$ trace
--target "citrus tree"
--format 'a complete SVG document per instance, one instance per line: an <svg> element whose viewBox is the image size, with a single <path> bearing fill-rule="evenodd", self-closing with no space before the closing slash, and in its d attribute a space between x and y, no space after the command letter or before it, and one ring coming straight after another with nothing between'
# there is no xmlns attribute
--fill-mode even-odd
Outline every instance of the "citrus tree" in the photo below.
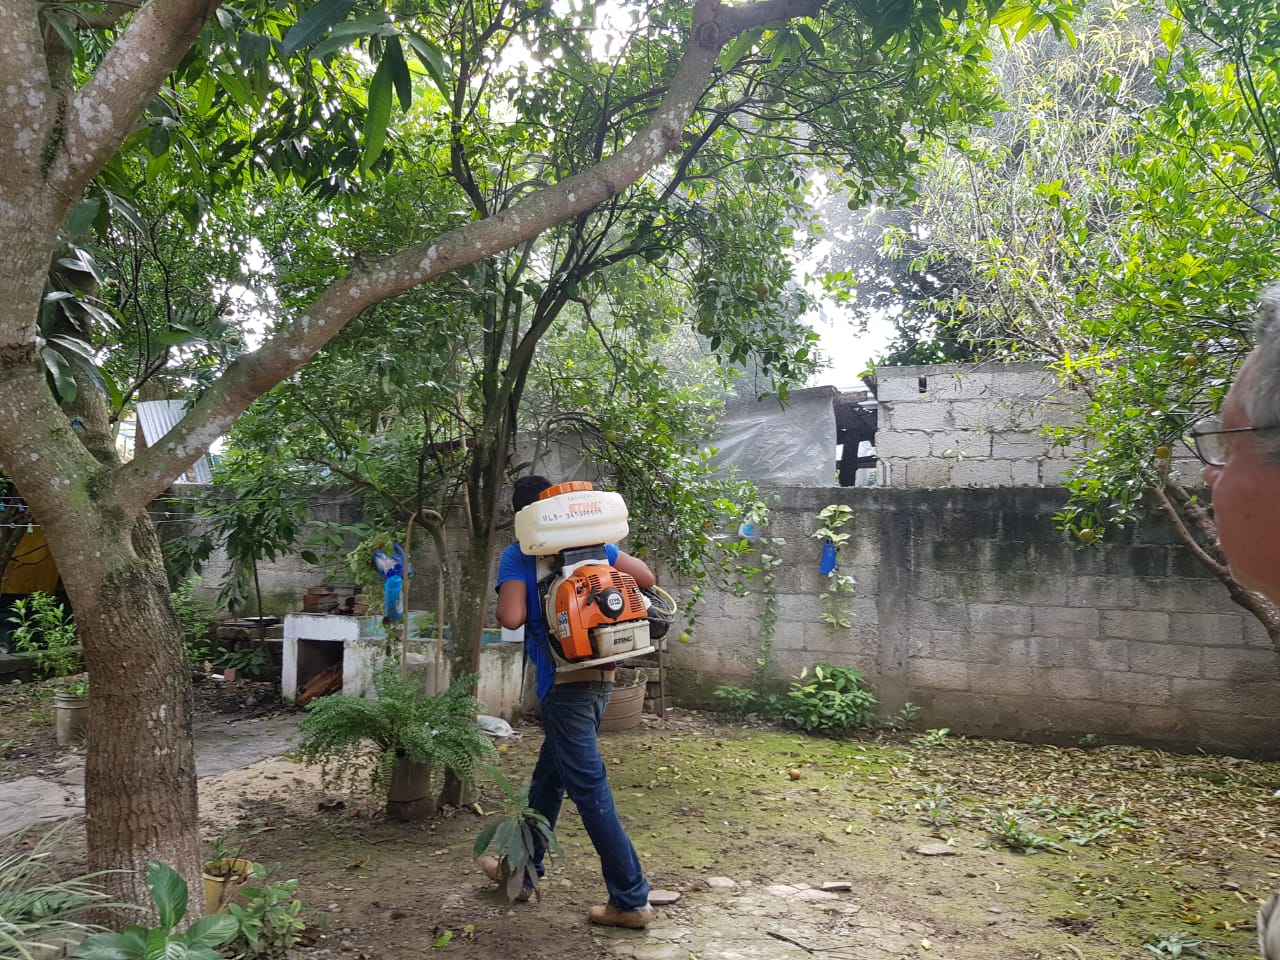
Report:
<svg viewBox="0 0 1280 960"><path fill-rule="evenodd" d="M1278 146L1270 117L1280 89L1280 50L1269 38L1280 18L1275 2L1256 2L1239 9L1211 2L1148 13L1139 6L1116 5L1079 24L1080 49L1064 49L1049 39L1011 51L1017 82L1007 90L1011 108L991 137L968 137L933 156L916 225L895 243L918 251L914 269L969 262L941 292L916 305L981 356L1047 360L1083 398L1081 424L1051 429L1055 440L1078 455L1068 483L1072 496L1056 519L1085 543L1096 542L1111 526L1133 524L1152 506L1167 517L1181 538L1238 602L1258 617L1280 650L1280 618L1272 604L1235 584L1220 552L1211 510L1198 493L1198 472L1175 469L1173 454L1193 420L1216 409L1248 348L1258 290L1280 273Z"/></svg>

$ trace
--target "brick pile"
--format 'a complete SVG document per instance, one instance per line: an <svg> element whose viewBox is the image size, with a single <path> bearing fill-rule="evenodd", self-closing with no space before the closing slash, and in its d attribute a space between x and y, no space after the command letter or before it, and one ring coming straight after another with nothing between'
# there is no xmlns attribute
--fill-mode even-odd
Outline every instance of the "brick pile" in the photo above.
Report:
<svg viewBox="0 0 1280 960"><path fill-rule="evenodd" d="M362 616L368 613L369 605L368 599L363 592L363 587L359 585L338 585L327 584L310 587L303 598L303 613L330 613L340 615Z"/></svg>

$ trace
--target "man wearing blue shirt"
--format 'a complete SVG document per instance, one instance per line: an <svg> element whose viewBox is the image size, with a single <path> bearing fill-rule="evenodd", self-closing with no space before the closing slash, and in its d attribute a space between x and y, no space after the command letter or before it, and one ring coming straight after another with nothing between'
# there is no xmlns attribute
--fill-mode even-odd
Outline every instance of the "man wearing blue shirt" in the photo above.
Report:
<svg viewBox="0 0 1280 960"><path fill-rule="evenodd" d="M535 666L544 740L530 783L530 805L555 827L565 793L575 804L600 859L608 896L606 904L590 908L591 923L640 929L653 921L655 913L648 901L649 887L636 853L617 814L597 742L597 731L612 691L613 667L582 669L555 674L538 585L537 557L522 553L519 543L512 543L501 554L498 576L497 621L509 630L524 626L526 652ZM605 550L610 564L633 577L641 588L652 588L656 578L644 562L607 543ZM542 476L521 477L514 484L513 509L517 513L553 484ZM481 859L482 870L495 882L503 882L500 863L492 856ZM545 851L538 843L533 859L541 876ZM529 899L527 890L517 899Z"/></svg>

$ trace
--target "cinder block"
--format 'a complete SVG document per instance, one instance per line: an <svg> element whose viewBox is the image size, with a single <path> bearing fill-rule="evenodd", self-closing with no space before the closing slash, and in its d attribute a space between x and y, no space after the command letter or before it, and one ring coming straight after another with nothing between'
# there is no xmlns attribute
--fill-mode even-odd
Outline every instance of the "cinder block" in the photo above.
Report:
<svg viewBox="0 0 1280 960"><path fill-rule="evenodd" d="M1228 595L1222 585L1216 581L1178 578L1135 578L1135 586L1140 596L1144 597L1144 606L1150 609L1166 610L1172 613L1187 613L1198 614L1205 610L1228 609L1232 607Z"/></svg>
<svg viewBox="0 0 1280 960"><path fill-rule="evenodd" d="M1100 698L1098 693L1103 675L1100 671L1080 668L1056 668L1043 671L1043 683L1040 689L1049 696L1069 700L1086 701Z"/></svg>
<svg viewBox="0 0 1280 960"><path fill-rule="evenodd" d="M877 456L882 459L891 460L909 460L913 458L925 458L931 456L931 431L912 429L899 431L885 436L877 434Z"/></svg>
<svg viewBox="0 0 1280 960"><path fill-rule="evenodd" d="M1027 666L1033 664L1032 647L1029 637L978 631L970 631L959 653L960 657L974 664L1005 664Z"/></svg>
<svg viewBox="0 0 1280 960"><path fill-rule="evenodd" d="M1222 647L1240 647L1243 643L1243 616L1234 614L1190 613L1182 613L1170 618L1170 641L1174 643Z"/></svg>
<svg viewBox="0 0 1280 960"><path fill-rule="evenodd" d="M939 430L932 433L930 440L931 444L930 451L931 456L949 459L985 458L990 456L992 439L989 435L980 432L966 431Z"/></svg>
<svg viewBox="0 0 1280 960"><path fill-rule="evenodd" d="M895 405L890 437L895 433L917 431L933 432L946 431L950 426L949 405L930 396L920 395L912 402L904 401ZM888 439L877 423L877 450L884 439Z"/></svg>
<svg viewBox="0 0 1280 960"><path fill-rule="evenodd" d="M919 386L918 377L907 372L910 368L896 368L883 367L877 370L877 398L880 403L893 403L901 401L918 401L922 395Z"/></svg>
<svg viewBox="0 0 1280 960"><path fill-rule="evenodd" d="M758 621L764 613L764 594L754 589L747 596L739 597L730 595L725 597L723 601L724 617L728 619Z"/></svg>
<svg viewBox="0 0 1280 960"><path fill-rule="evenodd" d="M969 689L969 667L965 662L930 659L910 659L907 664L907 681L911 688L922 689L965 690Z"/></svg>
<svg viewBox="0 0 1280 960"><path fill-rule="evenodd" d="M1154 674L1162 676L1184 678L1198 678L1201 674L1201 652L1198 648L1181 645L1144 643L1135 641L1129 644L1129 667L1134 673Z"/></svg>
<svg viewBox="0 0 1280 960"><path fill-rule="evenodd" d="M1156 706L1165 706L1172 702L1172 686L1169 677L1146 673L1118 672L1102 672L1098 678L1095 695L1104 700L1122 703Z"/></svg>
<svg viewBox="0 0 1280 960"><path fill-rule="evenodd" d="M1039 461L1015 459L1010 461L1011 465L1011 485L1017 487L1033 487L1042 486Z"/></svg>
<svg viewBox="0 0 1280 960"><path fill-rule="evenodd" d="M1044 455L1046 451L1047 439L1038 432L1030 430L1013 430L992 435L992 446L991 455L998 458L1015 459L1031 459Z"/></svg>
<svg viewBox="0 0 1280 960"><path fill-rule="evenodd" d="M1109 673L1123 673L1129 670L1128 644L1126 641L1112 639L1092 640L1094 639L1060 638L1057 642L1055 666L1082 666Z"/></svg>
<svg viewBox="0 0 1280 960"><path fill-rule="evenodd" d="M899 486L916 489L936 489L951 486L951 462L929 458L904 461L900 463L902 480Z"/></svg>
<svg viewBox="0 0 1280 960"><path fill-rule="evenodd" d="M968 623L971 630L976 633L987 633L999 636L1026 636L1032 632L1033 616L1031 607L1001 604L970 603L968 607Z"/></svg>
<svg viewBox="0 0 1280 960"><path fill-rule="evenodd" d="M1080 405L1084 401L1077 401L1074 395L1063 391L1058 393L1036 408L1038 425L1057 426L1076 426L1084 420Z"/></svg>
<svg viewBox="0 0 1280 960"><path fill-rule="evenodd" d="M1280 682L1280 659L1273 650L1239 649L1235 648L1219 649L1202 650L1202 678L1230 680L1237 682Z"/></svg>
<svg viewBox="0 0 1280 960"><path fill-rule="evenodd" d="M1166 643L1169 639L1170 615L1164 612L1149 610L1107 610L1102 612L1100 627L1102 636L1128 640L1136 640L1152 643Z"/></svg>
<svg viewBox="0 0 1280 960"><path fill-rule="evenodd" d="M1011 692L1024 692L1036 690L1043 682L1042 671L1028 666L1001 664L974 664L969 679L969 689L975 692L996 695L1007 695Z"/></svg>
<svg viewBox="0 0 1280 960"><path fill-rule="evenodd" d="M995 587L996 600L1031 606L1046 605L1064 605L1071 586L1068 579L1060 575L1048 575L1034 572L1014 571L998 575L978 574L984 581Z"/></svg>
<svg viewBox="0 0 1280 960"><path fill-rule="evenodd" d="M953 402L950 408L950 422L953 429L964 431L980 431L990 434L1001 432L1007 429L1008 414L1007 410L988 400L966 399Z"/></svg>
<svg viewBox="0 0 1280 960"><path fill-rule="evenodd" d="M1035 608L1033 620L1033 632L1038 635L1051 637L1075 639L1097 639L1099 635L1099 610L1082 607L1060 606L1043 606Z"/></svg>
<svg viewBox="0 0 1280 960"><path fill-rule="evenodd" d="M1242 717L1263 717L1280 719L1280 685L1267 682L1236 683L1205 679L1189 679L1176 677L1171 680L1173 696L1185 704L1211 705L1218 711L1232 713Z"/></svg>
<svg viewBox="0 0 1280 960"><path fill-rule="evenodd" d="M908 641L908 656L962 662L971 657L970 634L966 631L931 630L927 631L912 632Z"/></svg>
<svg viewBox="0 0 1280 960"><path fill-rule="evenodd" d="M1039 462L1039 468L1042 486L1062 486L1076 465L1076 460L1058 457L1046 457Z"/></svg>
<svg viewBox="0 0 1280 960"><path fill-rule="evenodd" d="M949 401L988 397L993 394L993 382L999 375L985 368L978 368L958 365L948 372L941 372L927 377L927 393L935 398Z"/></svg>
<svg viewBox="0 0 1280 960"><path fill-rule="evenodd" d="M1000 487L1012 485L1012 469L1011 462L1006 460L973 460L959 459L952 464L951 471L952 486L961 487Z"/></svg>
<svg viewBox="0 0 1280 960"><path fill-rule="evenodd" d="M906 605L905 613L907 625L912 629L935 630L956 630L968 628L967 606L962 603L943 601L915 601Z"/></svg>
<svg viewBox="0 0 1280 960"><path fill-rule="evenodd" d="M1151 607L1149 603L1139 603L1141 580L1117 576L1079 576L1072 579L1072 589L1068 592L1067 605L1096 609L1109 609L1130 610L1141 607Z"/></svg>

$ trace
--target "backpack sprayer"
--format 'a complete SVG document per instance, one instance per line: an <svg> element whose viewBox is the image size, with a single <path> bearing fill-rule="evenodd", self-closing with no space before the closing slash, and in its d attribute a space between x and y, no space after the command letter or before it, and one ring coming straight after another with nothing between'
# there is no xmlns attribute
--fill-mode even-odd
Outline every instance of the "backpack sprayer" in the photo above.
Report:
<svg viewBox="0 0 1280 960"><path fill-rule="evenodd" d="M654 652L653 641L663 637L677 609L670 595L658 588L642 590L633 577L609 564L604 545L622 540L629 532L625 502L618 493L595 490L589 482L573 481L555 485L542 492L539 499L515 514L515 532L522 552L538 557L538 583L556 672L581 669Z"/></svg>

